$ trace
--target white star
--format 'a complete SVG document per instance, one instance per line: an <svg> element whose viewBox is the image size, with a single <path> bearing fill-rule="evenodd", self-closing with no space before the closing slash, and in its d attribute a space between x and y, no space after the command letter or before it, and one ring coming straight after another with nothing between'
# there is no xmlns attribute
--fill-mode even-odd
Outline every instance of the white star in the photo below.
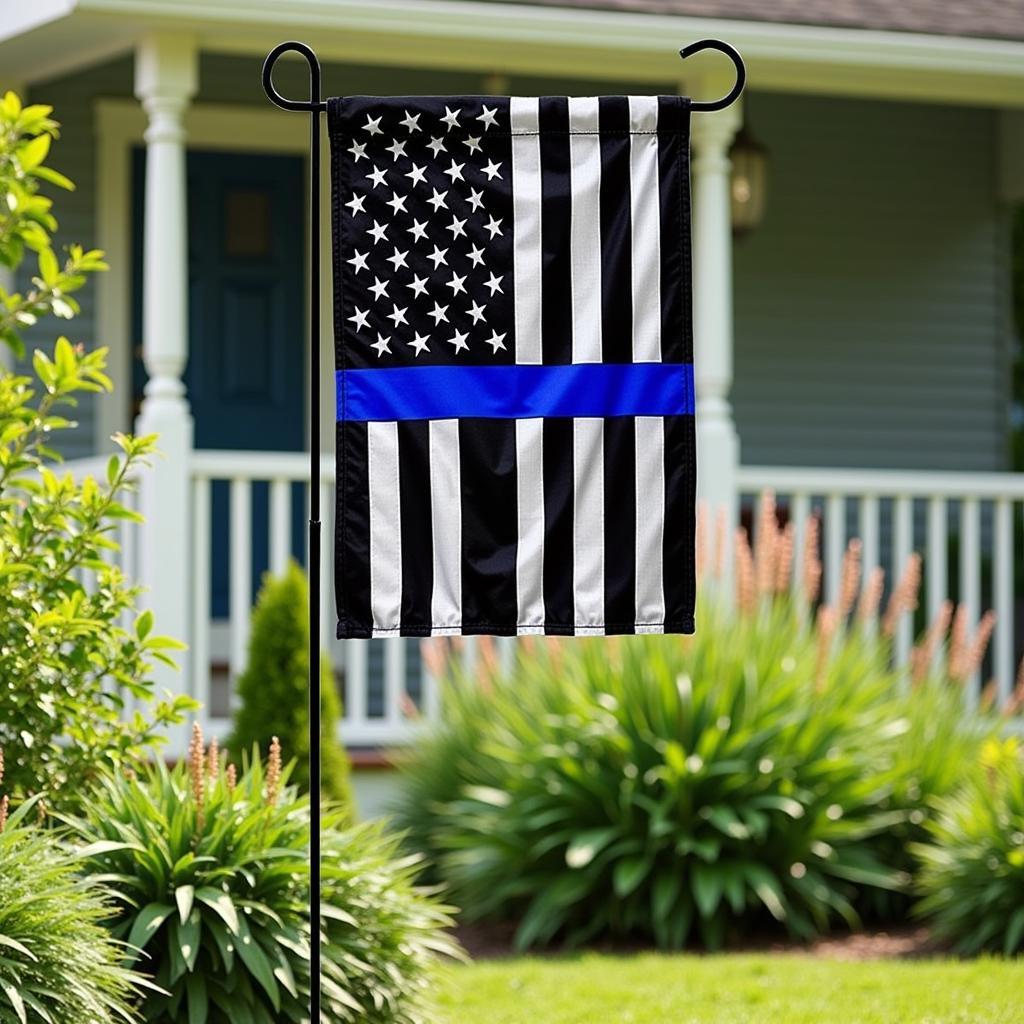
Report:
<svg viewBox="0 0 1024 1024"><path fill-rule="evenodd" d="M453 296L465 291L464 284L466 277L457 275L453 273L451 280L446 282L446 286L452 288L453 292Z"/></svg>
<svg viewBox="0 0 1024 1024"><path fill-rule="evenodd" d="M458 119L459 115L458 111L452 110L445 106L446 114L441 120L446 124L448 131L455 127L459 127Z"/></svg>
<svg viewBox="0 0 1024 1024"><path fill-rule="evenodd" d="M506 336L505 332L499 335L496 331L492 331L491 337L485 340L485 344L488 344L492 346L492 354L496 354L499 348L501 349L505 349L504 339Z"/></svg>
<svg viewBox="0 0 1024 1024"><path fill-rule="evenodd" d="M390 339L386 339L383 335L378 332L378 339L376 342L372 343L370 347L376 350L379 359L385 351L390 354Z"/></svg>
<svg viewBox="0 0 1024 1024"><path fill-rule="evenodd" d="M393 304L393 309L392 313L386 315L388 319L392 319L396 328L401 324L407 324L408 322L405 316L408 307L398 308L397 304Z"/></svg>
<svg viewBox="0 0 1024 1024"><path fill-rule="evenodd" d="M374 225L369 231L370 234L374 236L375 243L379 243L386 238L387 226L379 224L375 219L374 221Z"/></svg>
<svg viewBox="0 0 1024 1024"><path fill-rule="evenodd" d="M392 263L396 272L401 267L406 267L407 265L406 257L408 254L408 250L400 252L396 245L392 256L387 257L387 261Z"/></svg>
<svg viewBox="0 0 1024 1024"><path fill-rule="evenodd" d="M426 315L433 317L436 327L441 321L448 322L447 312L448 306L440 306L435 300L434 309Z"/></svg>
<svg viewBox="0 0 1024 1024"><path fill-rule="evenodd" d="M426 230L427 222L421 222L414 219L413 225L407 230L414 235L414 240L418 241L423 239L426 235Z"/></svg>
<svg viewBox="0 0 1024 1024"><path fill-rule="evenodd" d="M445 199L448 191L440 192L435 188L433 190L433 197L427 200L428 204L432 205L436 213L440 207L448 208Z"/></svg>
<svg viewBox="0 0 1024 1024"><path fill-rule="evenodd" d="M466 341L469 333L456 331L453 338L447 339L449 343L454 344L456 353L468 348Z"/></svg>
<svg viewBox="0 0 1024 1024"><path fill-rule="evenodd" d="M489 288L492 296L497 292L500 293L504 293L500 285L502 277L496 277L492 272L489 279L484 285Z"/></svg>
<svg viewBox="0 0 1024 1024"><path fill-rule="evenodd" d="M375 285L370 286L370 290L374 292L376 299L380 299L383 297L387 296L387 291L388 283L380 281L380 279L375 277Z"/></svg>
<svg viewBox="0 0 1024 1024"><path fill-rule="evenodd" d="M418 122L421 115L420 112L412 116L409 111L405 110L405 118L401 121L399 123L406 127L411 135L415 131L421 131Z"/></svg>
<svg viewBox="0 0 1024 1024"><path fill-rule="evenodd" d="M366 157L365 148L366 150L366 143L361 144L353 142L352 147L348 150L353 156L356 163L361 159Z"/></svg>
<svg viewBox="0 0 1024 1024"><path fill-rule="evenodd" d="M503 234L500 228L501 221L495 219L492 215L485 227L485 229L490 232L491 240L497 235Z"/></svg>
<svg viewBox="0 0 1024 1024"><path fill-rule="evenodd" d="M484 124L484 129L486 130L496 125L496 120L497 108L490 109L483 105L483 113L477 116L477 120L481 120Z"/></svg>
<svg viewBox="0 0 1024 1024"><path fill-rule="evenodd" d="M355 309L354 315L346 319L354 323L354 330L358 331L367 328L368 312L360 310L357 306Z"/></svg>
<svg viewBox="0 0 1024 1024"><path fill-rule="evenodd" d="M427 279L414 275L413 282L406 286L413 289L415 296L418 297L426 292Z"/></svg>
<svg viewBox="0 0 1024 1024"><path fill-rule="evenodd" d="M491 160L482 170L488 177L488 180L493 180L495 176L500 180L502 180L502 176L500 173L500 165Z"/></svg>
<svg viewBox="0 0 1024 1024"><path fill-rule="evenodd" d="M367 122L362 129L368 131L371 135L382 134L380 127L381 117L371 118L367 113Z"/></svg>
<svg viewBox="0 0 1024 1024"><path fill-rule="evenodd" d="M396 139L391 146L384 148L393 154L393 162L398 160L399 156L405 156L405 142L401 142Z"/></svg>
<svg viewBox="0 0 1024 1024"><path fill-rule="evenodd" d="M373 186L374 188L385 184L385 171L375 166L368 176L373 182Z"/></svg>
<svg viewBox="0 0 1024 1024"><path fill-rule="evenodd" d="M457 180L464 180L462 173L462 170L465 165L464 163L457 164L453 159L449 168L442 173L450 176L453 184Z"/></svg>
<svg viewBox="0 0 1024 1024"><path fill-rule="evenodd" d="M445 258L448 248L442 249L435 245L433 253L427 257L434 262L434 268L436 271L441 264L448 265Z"/></svg>
<svg viewBox="0 0 1024 1024"><path fill-rule="evenodd" d="M417 165L413 164L413 168L406 176L412 180L413 185L425 182L425 168Z"/></svg>
<svg viewBox="0 0 1024 1024"><path fill-rule="evenodd" d="M394 216L401 210L403 212L407 212L405 206L405 197L401 196L393 192L392 198L384 205L392 206Z"/></svg>
<svg viewBox="0 0 1024 1024"><path fill-rule="evenodd" d="M451 231L453 235L453 240L461 235L465 235L464 226L467 220L453 217L452 223L447 226L447 230Z"/></svg>
<svg viewBox="0 0 1024 1024"><path fill-rule="evenodd" d="M428 337L420 334L417 332L413 340L407 344L415 349L415 355L417 356L424 351L429 351L428 342Z"/></svg>
<svg viewBox="0 0 1024 1024"><path fill-rule="evenodd" d="M446 151L446 149L442 137L432 137L430 142L427 147L432 150L435 159L440 151Z"/></svg>
<svg viewBox="0 0 1024 1024"><path fill-rule="evenodd" d="M353 266L353 272L356 272L367 269L366 254L354 250L354 254L353 258L345 261Z"/></svg>
<svg viewBox="0 0 1024 1024"><path fill-rule="evenodd" d="M462 142L469 148L470 153L481 151L480 141L480 137L469 137Z"/></svg>
<svg viewBox="0 0 1024 1024"><path fill-rule="evenodd" d="M351 208L353 217L357 213L365 212L363 204L365 200L365 197L353 194L353 198L343 205Z"/></svg>
<svg viewBox="0 0 1024 1024"><path fill-rule="evenodd" d="M484 262L483 257L483 250L475 245L474 245L469 252L468 257L473 262L474 266L479 266Z"/></svg>
<svg viewBox="0 0 1024 1024"><path fill-rule="evenodd" d="M470 195L467 201L473 207L474 211L478 210L483 204L483 196L482 192L471 188Z"/></svg>
<svg viewBox="0 0 1024 1024"><path fill-rule="evenodd" d="M474 301L471 307L467 312L473 318L474 326L481 320L485 320L484 313L485 307Z"/></svg>

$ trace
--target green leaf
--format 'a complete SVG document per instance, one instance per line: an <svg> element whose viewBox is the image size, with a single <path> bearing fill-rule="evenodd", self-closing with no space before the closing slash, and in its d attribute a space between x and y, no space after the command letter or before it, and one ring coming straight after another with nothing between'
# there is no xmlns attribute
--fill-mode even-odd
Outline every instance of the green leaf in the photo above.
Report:
<svg viewBox="0 0 1024 1024"><path fill-rule="evenodd" d="M166 904L156 903L151 903L140 911L136 917L127 941L129 945L139 950L143 950L148 942L156 933L174 909Z"/></svg>
<svg viewBox="0 0 1024 1024"><path fill-rule="evenodd" d="M231 933L236 936L240 935L240 921L232 897L223 891L208 887L202 887L195 891L195 897L208 906L221 917Z"/></svg>
<svg viewBox="0 0 1024 1024"><path fill-rule="evenodd" d="M717 911L722 897L723 883L721 872L717 865L707 865L694 861L691 872L691 887L699 913L702 918L711 918Z"/></svg>
<svg viewBox="0 0 1024 1024"><path fill-rule="evenodd" d="M175 898L179 913L180 922L184 924L192 911L195 895L195 888L192 884L178 886L175 891Z"/></svg>
<svg viewBox="0 0 1024 1024"><path fill-rule="evenodd" d="M0 933L0 945L14 950L32 961L38 962L38 958L24 945L16 940Z"/></svg>
<svg viewBox="0 0 1024 1024"><path fill-rule="evenodd" d="M208 1016L209 1004L206 981L200 974L190 973L186 979L186 989L188 1005L188 1024L205 1024Z"/></svg>
<svg viewBox="0 0 1024 1024"><path fill-rule="evenodd" d="M24 1002L16 987L9 981L0 977L0 987L6 995L8 1000L21 1024L27 1024L27 1015Z"/></svg>
<svg viewBox="0 0 1024 1024"><path fill-rule="evenodd" d="M1019 947L1024 936L1024 907L1018 907L1010 918L1006 930L1003 949L1005 955L1009 956L1015 953Z"/></svg>
<svg viewBox="0 0 1024 1024"><path fill-rule="evenodd" d="M280 1011L280 993L278 985L274 977L271 965L262 949L253 937L244 921L239 921L240 927L239 937L236 943L236 949L240 958L270 998L275 1010Z"/></svg>
<svg viewBox="0 0 1024 1024"><path fill-rule="evenodd" d="M41 164L49 152L52 137L48 134L42 134L21 146L17 152L18 159L23 170L27 172L33 170Z"/></svg>
<svg viewBox="0 0 1024 1024"><path fill-rule="evenodd" d="M613 873L613 887L616 894L621 898L629 896L642 882L650 870L651 862L648 857L640 855L630 857L626 857L616 863Z"/></svg>
<svg viewBox="0 0 1024 1024"><path fill-rule="evenodd" d="M581 869L591 863L595 856L619 835L619 829L612 827L588 830L578 833L569 844L566 850L565 859L567 866L574 869Z"/></svg>

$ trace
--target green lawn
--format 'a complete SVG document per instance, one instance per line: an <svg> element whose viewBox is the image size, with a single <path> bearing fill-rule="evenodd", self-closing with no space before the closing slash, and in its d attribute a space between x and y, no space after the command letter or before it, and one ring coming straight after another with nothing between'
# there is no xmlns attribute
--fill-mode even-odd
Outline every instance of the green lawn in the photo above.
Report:
<svg viewBox="0 0 1024 1024"><path fill-rule="evenodd" d="M440 996L445 1024L753 1024L1018 1024L1024 1021L1024 961L979 960L967 962L945 960L844 962L796 955L664 955L612 956L589 954L578 957L524 958L490 961L447 969Z"/></svg>

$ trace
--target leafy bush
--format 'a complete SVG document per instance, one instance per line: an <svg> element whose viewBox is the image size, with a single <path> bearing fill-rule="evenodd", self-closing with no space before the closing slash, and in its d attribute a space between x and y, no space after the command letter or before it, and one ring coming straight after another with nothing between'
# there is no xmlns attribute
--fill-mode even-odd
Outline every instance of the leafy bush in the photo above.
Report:
<svg viewBox="0 0 1024 1024"><path fill-rule="evenodd" d="M770 498L761 510L756 552L738 538L733 609L721 600L721 568L708 572L706 551L699 547L703 588L701 627L693 638L642 637L592 641L522 641L514 668L505 675L490 657L478 678L467 678L449 657L444 720L406 760L399 821L471 918L516 918L521 948L560 939L572 944L610 935L631 935L676 948L692 936L713 949L734 932L773 918L799 938L809 938L839 919L854 926L863 908L885 908L879 894L905 891L911 864L903 849L925 822L916 817L922 795L946 792L958 768L944 764L934 744L948 741L950 757L975 749L985 731L964 719L959 690L945 677L967 678L984 652L985 630L957 650L956 671L909 689L908 680L891 668L891 640L900 619L915 608L920 561L912 558L881 617L882 574L873 571L862 586L857 542L847 551L838 604L816 608L821 571L815 522L808 530L797 596L791 599L792 533L778 530ZM948 620L915 651L915 676L927 676Z"/></svg>
<svg viewBox="0 0 1024 1024"><path fill-rule="evenodd" d="M65 819L81 842L87 870L111 884L118 908L110 923L114 936L142 949L146 958L140 961L167 995L150 991L141 1010L146 1021L170 1024L186 1019L214 1024L270 1024L308 1020L309 962L309 800L287 784L276 742L265 768L257 758L240 776L213 751L206 753L197 728L188 761L171 770L158 763L137 778L121 774L107 777L80 817ZM322 970L324 1020L378 1024L407 1024L420 1020L433 953L455 950L438 930L450 923L444 908L411 884L415 864L391 859L394 843L372 828L342 829L343 813L329 809L323 817Z"/></svg>
<svg viewBox="0 0 1024 1024"><path fill-rule="evenodd" d="M304 790L308 788L309 725L308 706L308 586L302 570L293 561L280 579L266 574L253 612L247 666L236 685L240 703L235 715L234 730L228 745L233 755L239 758L254 745L265 749L274 734L282 738L283 745L296 759L291 779ZM326 653L321 657L321 755L322 789L324 796L351 807L348 760L337 736L341 710L335 677Z"/></svg>
<svg viewBox="0 0 1024 1024"><path fill-rule="evenodd" d="M110 938L100 922L109 911L97 889L81 880L76 859L64 853L53 834L25 823L26 817L37 811L37 798L26 802L9 818L6 797L0 804L0 1024L107 1024L116 1019L132 1021L136 977L120 965L124 950ZM0 756L0 781L3 775L3 760Z"/></svg>
<svg viewBox="0 0 1024 1024"><path fill-rule="evenodd" d="M938 935L954 942L959 952L972 954L988 948L1010 954L1024 950L1024 760L1018 739L1012 739L987 741L980 764L971 770L966 781L955 793L936 801L936 814L928 823L929 842L913 847L922 864L917 883L922 897L915 910L929 920Z"/></svg>
<svg viewBox="0 0 1024 1024"><path fill-rule="evenodd" d="M75 425L63 415L80 393L108 390L111 385L104 372L106 349L84 352L62 337L56 343L52 357L36 350L33 361L36 378L0 371L0 634L0 744L9 750L8 783L15 796L48 790L51 803L76 799L65 784L70 778L81 788L104 767L134 760L159 740L162 726L179 720L194 705L185 698L157 703L149 715L123 715L128 702L152 702L150 673L153 660L168 661L167 651L181 645L152 633L152 615L132 613L139 591L102 557L117 546L110 534L121 520L139 518L123 502L132 480L154 448L154 438L114 437L123 455L111 457L104 478L75 480L54 471L53 435ZM24 347L20 332L48 313L71 319L78 309L69 293L83 286L88 275L104 268L100 254L72 247L62 269L48 242L55 225L48 200L38 194L39 182L70 183L41 164L56 129L47 107L22 107L10 92L0 104L0 263L15 268L28 248L38 253L38 273L26 294L0 292L0 337L20 353ZM126 615L135 620L130 630L122 625Z"/></svg>

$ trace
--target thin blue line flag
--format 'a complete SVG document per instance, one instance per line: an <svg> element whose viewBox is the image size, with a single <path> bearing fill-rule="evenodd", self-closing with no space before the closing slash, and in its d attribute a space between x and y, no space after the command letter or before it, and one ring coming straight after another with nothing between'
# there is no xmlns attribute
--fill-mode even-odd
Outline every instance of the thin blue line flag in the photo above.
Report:
<svg viewBox="0 0 1024 1024"><path fill-rule="evenodd" d="M335 536L338 637L549 634L686 633L693 631L695 458L689 239L689 105L684 97L519 98L461 97L349 97L328 101L332 164L338 480Z"/></svg>

